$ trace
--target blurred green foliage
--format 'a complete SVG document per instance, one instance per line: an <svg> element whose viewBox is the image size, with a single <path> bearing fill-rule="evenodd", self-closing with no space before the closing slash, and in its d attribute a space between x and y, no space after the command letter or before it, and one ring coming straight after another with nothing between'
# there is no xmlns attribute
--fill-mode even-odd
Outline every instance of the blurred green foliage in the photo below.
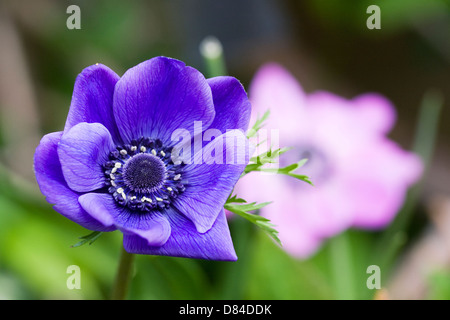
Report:
<svg viewBox="0 0 450 320"><path fill-rule="evenodd" d="M382 16L382 28L385 33L398 32L409 28L413 25L434 19L438 16L441 16L450 10L450 2L447 0L430 0L426 1L420 0L376 0L378 1L366 0L355 1L349 0L309 0L308 4L316 14L317 18L325 22L331 27L344 25L350 30L357 32L363 32L369 35L360 25L364 25L369 14L363 14L370 5L377 5L380 9Z"/></svg>

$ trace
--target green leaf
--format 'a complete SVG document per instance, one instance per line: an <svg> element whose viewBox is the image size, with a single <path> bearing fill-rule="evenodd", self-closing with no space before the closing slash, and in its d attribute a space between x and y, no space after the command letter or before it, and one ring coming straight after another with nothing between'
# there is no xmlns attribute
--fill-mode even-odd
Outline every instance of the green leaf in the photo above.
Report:
<svg viewBox="0 0 450 320"><path fill-rule="evenodd" d="M241 178L250 172L254 171L269 172L286 175L308 183L311 185L313 185L309 178L305 175L296 174L293 171L303 166L307 161L307 159L303 159L296 163L290 165L283 168L263 168L264 165L269 164L276 163L276 159L286 152L292 148L285 147L273 150L271 147L268 151L250 159L249 163L244 170L241 176ZM270 110L267 110L263 115L257 119L251 129L247 130L247 136L249 139L255 136L259 130L263 127L265 122L268 118L270 114Z"/></svg>
<svg viewBox="0 0 450 320"><path fill-rule="evenodd" d="M292 164L282 168L259 168L255 171L267 172L271 172L272 173L288 175L289 176L300 180L308 183L311 185L313 185L308 176L304 175L297 174L293 172L302 166L306 163L307 159L303 159L297 163Z"/></svg>
<svg viewBox="0 0 450 320"><path fill-rule="evenodd" d="M249 163L244 170L243 174L241 175L243 176L248 173L254 171L261 171L260 168L262 168L264 165L272 163L276 163L276 159L281 155L291 149L289 148L281 148L274 150L270 149L270 150L259 155L251 158Z"/></svg>
<svg viewBox="0 0 450 320"><path fill-rule="evenodd" d="M281 246L281 242L278 236L278 231L274 228L275 226L266 218L259 215L250 213L252 211L256 211L266 206L272 202L256 203L257 202L248 203L244 200L235 196L230 197L224 206L227 210L241 216L257 226L265 232Z"/></svg>
<svg viewBox="0 0 450 320"><path fill-rule="evenodd" d="M292 148L285 147L283 148L279 148L274 150L270 149L268 151L250 159L250 162L254 162L258 164L262 164L263 165L267 163L275 163L275 160L280 156L291 149Z"/></svg>
<svg viewBox="0 0 450 320"><path fill-rule="evenodd" d="M95 231L87 235L78 238L81 239L83 239L82 240L75 244L71 246L73 248L81 246L87 243L90 245L98 239L103 233L99 231Z"/></svg>
<svg viewBox="0 0 450 320"><path fill-rule="evenodd" d="M247 131L247 138L251 138L255 136L259 130L263 127L265 122L268 118L270 114L270 110L267 110L263 115L263 116L257 119L252 127L252 128Z"/></svg>
<svg viewBox="0 0 450 320"><path fill-rule="evenodd" d="M231 194L230 197L227 199L226 203L246 203L246 200L245 200L241 198L237 198L237 195L232 196Z"/></svg>
<svg viewBox="0 0 450 320"><path fill-rule="evenodd" d="M314 185L311 181L308 176L294 173L294 171L303 166L309 159L303 159L296 163L280 168L264 168L263 166L271 163L275 163L275 159L290 149L285 147L274 150L270 150L267 152L259 155L250 159L250 163L246 167L241 177L250 172L254 171L265 172L269 172L279 174L283 174L297 179L309 183L310 185Z"/></svg>

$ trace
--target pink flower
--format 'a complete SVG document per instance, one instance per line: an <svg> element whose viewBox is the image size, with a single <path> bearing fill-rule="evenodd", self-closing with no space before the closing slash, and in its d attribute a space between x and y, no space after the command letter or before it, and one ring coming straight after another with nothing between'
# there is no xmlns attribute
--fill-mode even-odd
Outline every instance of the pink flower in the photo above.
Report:
<svg viewBox="0 0 450 320"><path fill-rule="evenodd" d="M283 248L292 255L301 258L306 258L315 252L324 240L352 227L368 229L379 229L387 226L393 219L405 200L407 189L420 178L422 171L422 162L415 154L406 151L386 136L394 125L396 116L393 105L385 98L376 94L365 94L349 100L327 92L318 92L306 95L296 80L281 65L269 64L262 67L256 75L249 90L254 116L270 109L271 113L264 129L279 129L280 147L294 147L280 158L280 166L297 162L303 158L309 159L305 166L298 169L298 173L308 175L315 186L311 186L287 176L262 174L254 172L242 178L236 187L237 195L249 201L274 201L261 210L261 214L271 220L277 227Z"/></svg>

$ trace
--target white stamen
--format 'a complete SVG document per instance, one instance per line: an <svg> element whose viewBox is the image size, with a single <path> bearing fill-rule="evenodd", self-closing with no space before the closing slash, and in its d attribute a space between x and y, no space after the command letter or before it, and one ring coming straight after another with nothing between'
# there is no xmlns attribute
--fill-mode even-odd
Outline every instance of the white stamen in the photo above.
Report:
<svg viewBox="0 0 450 320"><path fill-rule="evenodd" d="M161 202L164 200L162 198L156 197L155 197L157 201Z"/></svg>
<svg viewBox="0 0 450 320"><path fill-rule="evenodd" d="M131 146L130 150L132 151L136 151L137 150L137 146Z"/></svg>
<svg viewBox="0 0 450 320"><path fill-rule="evenodd" d="M111 173L115 173L117 170L117 169L115 166L111 171Z"/></svg>
<svg viewBox="0 0 450 320"><path fill-rule="evenodd" d="M118 188L116 191L120 194L124 193L124 189L122 188Z"/></svg>
<svg viewBox="0 0 450 320"><path fill-rule="evenodd" d="M110 182L113 187L116 187L117 186L115 182L112 180Z"/></svg>
<svg viewBox="0 0 450 320"><path fill-rule="evenodd" d="M144 197L141 198L141 202L146 202L146 201L150 203L152 203L152 200L151 199L144 196Z"/></svg>
<svg viewBox="0 0 450 320"><path fill-rule="evenodd" d="M113 175L111 172L110 177L110 179L113 180L115 179L114 173Z"/></svg>
<svg viewBox="0 0 450 320"><path fill-rule="evenodd" d="M168 192L169 191L173 191L173 190L171 187L167 187Z"/></svg>
<svg viewBox="0 0 450 320"><path fill-rule="evenodd" d="M133 196L129 198L131 199L129 200L134 200L138 197L135 196Z"/></svg>
<svg viewBox="0 0 450 320"><path fill-rule="evenodd" d="M125 193L121 193L122 198L125 200L126 200L126 196Z"/></svg>
<svg viewBox="0 0 450 320"><path fill-rule="evenodd" d="M160 153L164 158L166 155L164 151L160 151Z"/></svg>
<svg viewBox="0 0 450 320"><path fill-rule="evenodd" d="M121 168L122 164L118 162L115 163L115 168Z"/></svg>
<svg viewBox="0 0 450 320"><path fill-rule="evenodd" d="M120 154L124 156L127 155L127 151L125 149L121 149L123 150L120 150Z"/></svg>
<svg viewBox="0 0 450 320"><path fill-rule="evenodd" d="M155 149L152 149L151 151L152 155L156 156L156 154L157 154Z"/></svg>
<svg viewBox="0 0 450 320"><path fill-rule="evenodd" d="M140 151L142 152L146 152L147 149L145 148L147 147L141 146Z"/></svg>
<svg viewBox="0 0 450 320"><path fill-rule="evenodd" d="M181 178L181 174L178 174L174 176L173 180L176 181L180 179Z"/></svg>

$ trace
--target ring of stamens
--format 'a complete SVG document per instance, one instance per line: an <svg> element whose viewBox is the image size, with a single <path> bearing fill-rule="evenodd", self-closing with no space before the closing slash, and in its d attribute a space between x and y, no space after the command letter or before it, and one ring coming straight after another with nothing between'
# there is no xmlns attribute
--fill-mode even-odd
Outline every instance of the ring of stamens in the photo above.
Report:
<svg viewBox="0 0 450 320"><path fill-rule="evenodd" d="M146 138L141 138L123 146L120 146L110 153L109 159L104 165L105 182L108 187L108 191L119 205L123 206L136 211L147 212L154 210L161 210L168 207L175 198L185 190L183 175L184 164L177 163L173 163L170 152L162 143L159 139L154 140Z"/></svg>

